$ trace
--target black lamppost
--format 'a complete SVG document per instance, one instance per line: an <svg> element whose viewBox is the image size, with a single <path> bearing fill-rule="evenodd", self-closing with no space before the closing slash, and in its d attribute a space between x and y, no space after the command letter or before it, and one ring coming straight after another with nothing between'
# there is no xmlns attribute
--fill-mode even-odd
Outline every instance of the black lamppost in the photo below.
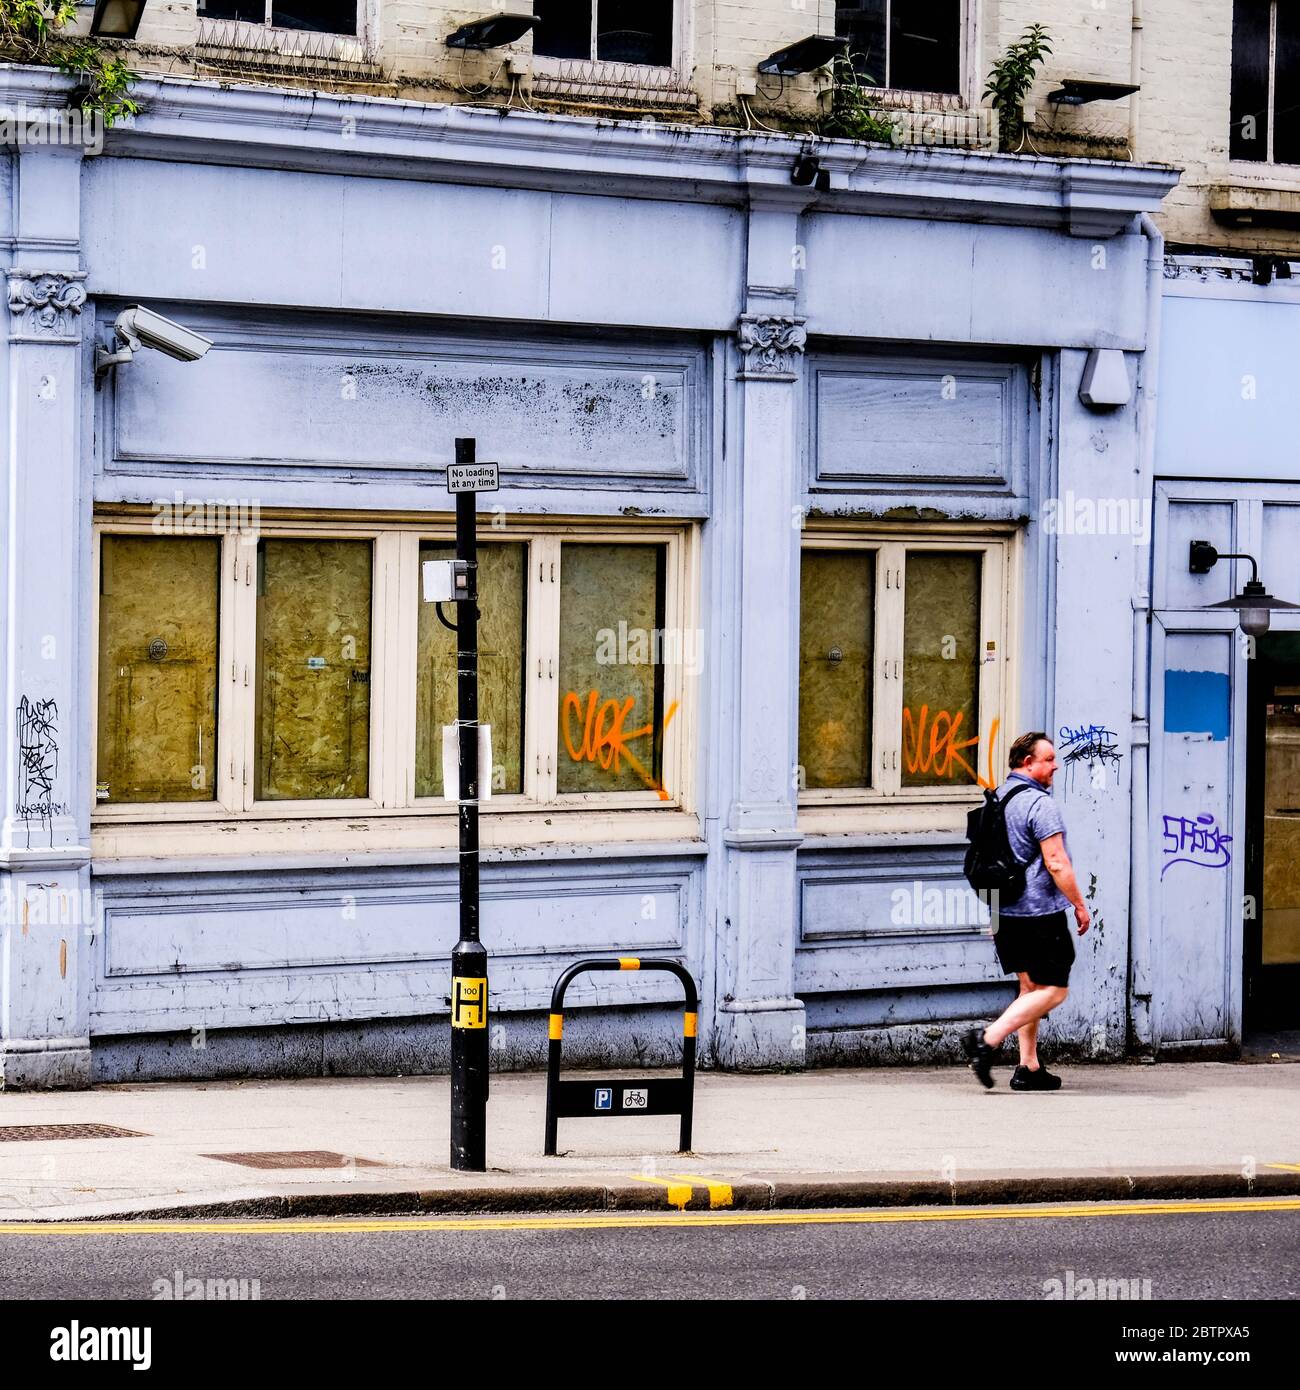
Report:
<svg viewBox="0 0 1300 1390"><path fill-rule="evenodd" d="M1250 554L1219 552L1209 541L1195 540L1190 543L1189 569L1192 574L1206 574L1221 559L1248 559L1252 567L1252 576L1237 597L1204 606L1209 610L1220 609L1235 609L1239 612L1241 629L1248 635L1255 637L1261 636L1269 630L1272 610L1300 610L1300 605L1271 596L1258 579L1258 565Z"/></svg>

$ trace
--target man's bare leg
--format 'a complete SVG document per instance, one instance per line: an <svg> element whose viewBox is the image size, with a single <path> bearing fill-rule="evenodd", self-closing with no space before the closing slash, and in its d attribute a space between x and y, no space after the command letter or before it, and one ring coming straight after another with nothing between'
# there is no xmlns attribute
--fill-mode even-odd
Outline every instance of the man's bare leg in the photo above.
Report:
<svg viewBox="0 0 1300 1390"><path fill-rule="evenodd" d="M984 1030L984 1041L995 1049L1012 1033L1041 1018L1064 1001L1068 994L1068 987L1034 985L1030 982L1031 987L1020 995L993 1024Z"/></svg>
<svg viewBox="0 0 1300 1390"><path fill-rule="evenodd" d="M1017 1030L1019 1049L1020 1065L1032 1071L1038 1069L1039 1065L1036 1047L1039 1020L1035 1019ZM1020 983L1020 997L1035 988L1026 973L1020 971L1018 975Z"/></svg>

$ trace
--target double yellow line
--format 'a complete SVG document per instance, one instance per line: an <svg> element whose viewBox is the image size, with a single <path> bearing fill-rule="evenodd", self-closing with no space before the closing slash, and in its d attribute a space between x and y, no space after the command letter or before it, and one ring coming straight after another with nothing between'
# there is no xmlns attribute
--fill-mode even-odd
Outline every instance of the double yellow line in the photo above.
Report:
<svg viewBox="0 0 1300 1390"><path fill-rule="evenodd" d="M449 1218L360 1218L199 1221L182 1220L45 1223L0 1223L0 1236L74 1237L81 1236L236 1234L282 1236L312 1234L338 1235L375 1233L609 1229L672 1227L896 1224L966 1221L993 1221L1300 1211L1300 1198L1272 1199L1263 1198L1041 1206L952 1209L892 1209L822 1212L786 1211L752 1211L585 1213L527 1216L484 1216Z"/></svg>

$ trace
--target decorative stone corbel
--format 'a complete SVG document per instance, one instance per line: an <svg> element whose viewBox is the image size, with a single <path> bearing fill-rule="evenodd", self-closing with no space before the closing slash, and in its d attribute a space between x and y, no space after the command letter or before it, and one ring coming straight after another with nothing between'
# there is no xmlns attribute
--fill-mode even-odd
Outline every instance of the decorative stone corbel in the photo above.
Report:
<svg viewBox="0 0 1300 1390"><path fill-rule="evenodd" d="M797 380L797 364L806 347L806 332L803 319L791 316L745 314L740 318L739 341L743 359L739 375L741 379L759 379L791 382Z"/></svg>
<svg viewBox="0 0 1300 1390"><path fill-rule="evenodd" d="M75 342L79 337L78 320L87 297L84 271L33 271L14 268L7 270L9 307L11 311L10 340Z"/></svg>

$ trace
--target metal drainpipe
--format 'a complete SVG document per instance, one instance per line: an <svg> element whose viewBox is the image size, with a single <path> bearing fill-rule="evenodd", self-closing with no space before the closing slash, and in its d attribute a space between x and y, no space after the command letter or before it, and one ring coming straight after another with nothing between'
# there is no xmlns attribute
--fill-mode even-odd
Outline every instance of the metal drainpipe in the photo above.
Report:
<svg viewBox="0 0 1300 1390"><path fill-rule="evenodd" d="M1130 891L1129 906L1130 942L1129 1010L1135 1042L1140 1050L1155 1052L1155 1007L1152 988L1154 944L1151 931L1149 795L1151 604L1150 579L1156 539L1151 533L1148 547L1135 546L1135 579L1133 593L1133 710L1130 735L1131 759ZM1155 436L1160 336L1164 238L1149 214L1140 214L1139 227L1148 242L1147 270L1146 343L1140 367L1138 488L1151 502L1154 527Z"/></svg>

